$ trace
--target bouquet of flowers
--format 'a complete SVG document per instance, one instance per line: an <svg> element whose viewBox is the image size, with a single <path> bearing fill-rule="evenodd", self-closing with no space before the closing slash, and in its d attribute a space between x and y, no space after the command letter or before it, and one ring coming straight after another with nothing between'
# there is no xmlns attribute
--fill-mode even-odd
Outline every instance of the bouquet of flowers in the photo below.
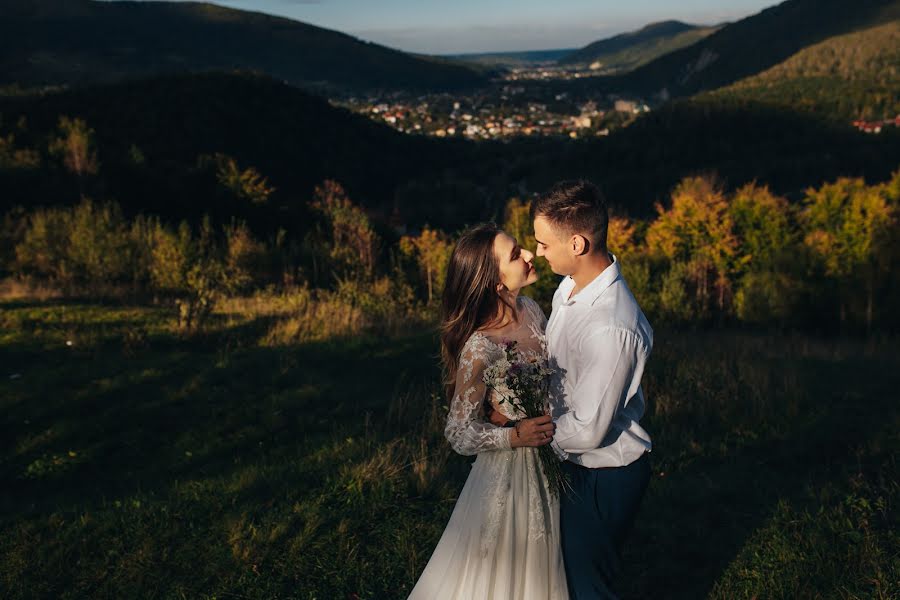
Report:
<svg viewBox="0 0 900 600"><path fill-rule="evenodd" d="M508 403L513 409L515 414L528 418L538 417L548 414L547 403L551 376L555 373L544 358L526 355L518 350L516 341L507 341L502 346L505 352L504 359L494 362L484 371L483 380L487 387L498 394L500 404ZM538 455L551 492L555 497L566 487L566 481L561 469L560 460L549 445L538 446Z"/></svg>

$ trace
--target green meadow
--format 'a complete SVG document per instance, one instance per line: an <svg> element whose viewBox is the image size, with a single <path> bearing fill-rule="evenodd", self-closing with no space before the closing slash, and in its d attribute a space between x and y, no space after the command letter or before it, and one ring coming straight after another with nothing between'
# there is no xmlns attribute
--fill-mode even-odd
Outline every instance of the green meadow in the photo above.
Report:
<svg viewBox="0 0 900 600"><path fill-rule="evenodd" d="M413 327L386 335L359 334L296 342L276 334L289 326L289 308L265 310L248 302L222 303L201 333L184 334L173 309L91 301L17 299L0 303L0 595L4 598L274 598L323 599L405 598L429 558L465 479L471 459L453 454L442 438L445 400L438 395L437 341L431 327ZM900 544L897 521L900 354L893 338L860 341L744 331L701 332L660 328L645 383L650 408L646 426L654 438L652 481L626 552L621 591L624 598L896 598L900 593Z"/></svg>

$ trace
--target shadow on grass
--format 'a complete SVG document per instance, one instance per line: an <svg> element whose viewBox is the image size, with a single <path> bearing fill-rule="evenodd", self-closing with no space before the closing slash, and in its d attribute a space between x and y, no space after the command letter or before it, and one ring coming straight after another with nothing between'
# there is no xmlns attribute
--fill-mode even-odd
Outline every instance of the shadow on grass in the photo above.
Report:
<svg viewBox="0 0 900 600"><path fill-rule="evenodd" d="M104 590L120 595L149 574L171 578L165 590L211 590L253 597L296 596L300 590L319 597L403 597L424 566L468 471L469 458L453 457L440 474L442 489L425 494L390 485L380 487L377 469L370 472L364 488L345 489L339 473L362 467L394 437L408 435L417 397L400 404L391 399L417 381L437 379L436 342L430 332L388 341L357 337L295 346L261 347L257 342L273 321L267 316L187 340L150 331L148 344L127 358L114 340L77 354L64 350L36 354L21 380L0 382L3 414L0 424L0 524L16 541L8 545L34 563L44 557L63 573L47 589L66 590L65 578L81 578L62 557L80 555L82 535L98 548L113 543L134 557L146 548L175 557L129 571ZM804 508L806 490L872 465L859 463L858 445L896 418L895 394L900 378L894 359L854 358L853 348L841 358L792 358L784 347L770 355L714 348L712 335L657 354L652 362L650 399L714 391L670 416L651 414L646 423L655 440L654 478L627 549L621 588L624 598L699 598L707 595L754 533L769 520L778 502L787 499ZM68 538L42 554L28 536L52 535L55 518L65 519ZM795 410L785 408L790 401L768 377L769 371L789 382L788 391L802 393ZM763 395L777 396L760 407L773 413L754 417L756 376ZM197 575L184 565L200 545L205 563ZM109 505L140 500L146 503L126 516ZM749 379L741 388L715 379L717 373ZM88 514L99 523L84 534L77 520ZM749 356L758 363L756 371L741 372L738 363ZM108 568L102 553L90 563L96 574ZM78 590L99 590L91 577L80 581ZM24 346L6 345L0 358L24 351ZM730 401L745 403L746 411L728 412ZM682 366L690 363L690 381L680 380ZM253 572L259 564L269 569L263 580Z"/></svg>
<svg viewBox="0 0 900 600"><path fill-rule="evenodd" d="M844 360L838 369L832 360L804 359L792 367L808 397L799 414L777 434L759 437L755 442L698 452L691 458L666 456L669 448L657 446L654 450L654 475L625 554L624 569L619 588L624 598L705 598L753 534L770 520L779 501L787 501L801 511L807 509L815 514L818 509L808 492L829 484L844 485L853 474L875 479L882 466L883 455L862 456L860 448L868 441L897 422L898 409L892 392L900 387L899 369L868 360ZM657 418L650 423L651 433L666 427L665 419ZM698 444L707 442L702 431L698 434Z"/></svg>
<svg viewBox="0 0 900 600"><path fill-rule="evenodd" d="M257 346L255 342L275 318L264 317L208 335L185 340L163 336L127 359L115 343L104 344L79 354L64 349L33 354L24 378L5 384L14 397L5 407L0 477L5 481L2 512L9 518L75 507L85 511L105 499L126 496L137 490L164 493L177 481L230 477L249 466L302 458L332 440L361 434L367 420L381 419L401 373L412 371L432 377L431 334L422 334L387 345L374 339L358 338L271 348ZM64 459L56 471L35 474L34 465L60 457ZM315 480L293 482L298 488L315 489ZM67 461L69 451L77 453L76 460ZM20 349L6 348L3 352L15 354ZM265 494L250 494L256 500Z"/></svg>

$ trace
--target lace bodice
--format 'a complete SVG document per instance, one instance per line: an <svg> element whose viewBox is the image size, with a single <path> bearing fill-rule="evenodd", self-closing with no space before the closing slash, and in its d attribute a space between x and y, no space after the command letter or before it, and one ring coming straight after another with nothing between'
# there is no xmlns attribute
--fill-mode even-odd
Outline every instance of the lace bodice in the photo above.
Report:
<svg viewBox="0 0 900 600"><path fill-rule="evenodd" d="M546 318L537 303L530 298L519 296L517 300L518 322L510 324L499 330L485 331L476 331L466 342L461 353L456 378L454 395L451 401L445 432L446 437L455 451L460 454L471 455L486 451L510 448L509 436L511 429L497 426L485 420L484 404L486 400L497 410L509 418L518 418L507 403L499 404L494 392L487 398L487 389L482 378L483 371L494 362L503 358L504 351L501 344L507 341L516 341L518 349L526 354L545 355L546 349L544 334Z"/></svg>

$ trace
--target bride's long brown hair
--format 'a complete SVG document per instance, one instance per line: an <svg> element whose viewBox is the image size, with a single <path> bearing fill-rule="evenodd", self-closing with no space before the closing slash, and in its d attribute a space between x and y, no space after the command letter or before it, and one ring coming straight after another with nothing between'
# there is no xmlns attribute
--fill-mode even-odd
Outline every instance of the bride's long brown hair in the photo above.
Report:
<svg viewBox="0 0 900 600"><path fill-rule="evenodd" d="M501 283L499 264L494 251L494 240L501 231L493 222L476 226L466 231L459 239L449 261L442 299L441 324L441 353L444 369L444 380L448 401L453 396L460 355L465 343L476 330L499 320L508 308L515 319L515 308L497 290Z"/></svg>

